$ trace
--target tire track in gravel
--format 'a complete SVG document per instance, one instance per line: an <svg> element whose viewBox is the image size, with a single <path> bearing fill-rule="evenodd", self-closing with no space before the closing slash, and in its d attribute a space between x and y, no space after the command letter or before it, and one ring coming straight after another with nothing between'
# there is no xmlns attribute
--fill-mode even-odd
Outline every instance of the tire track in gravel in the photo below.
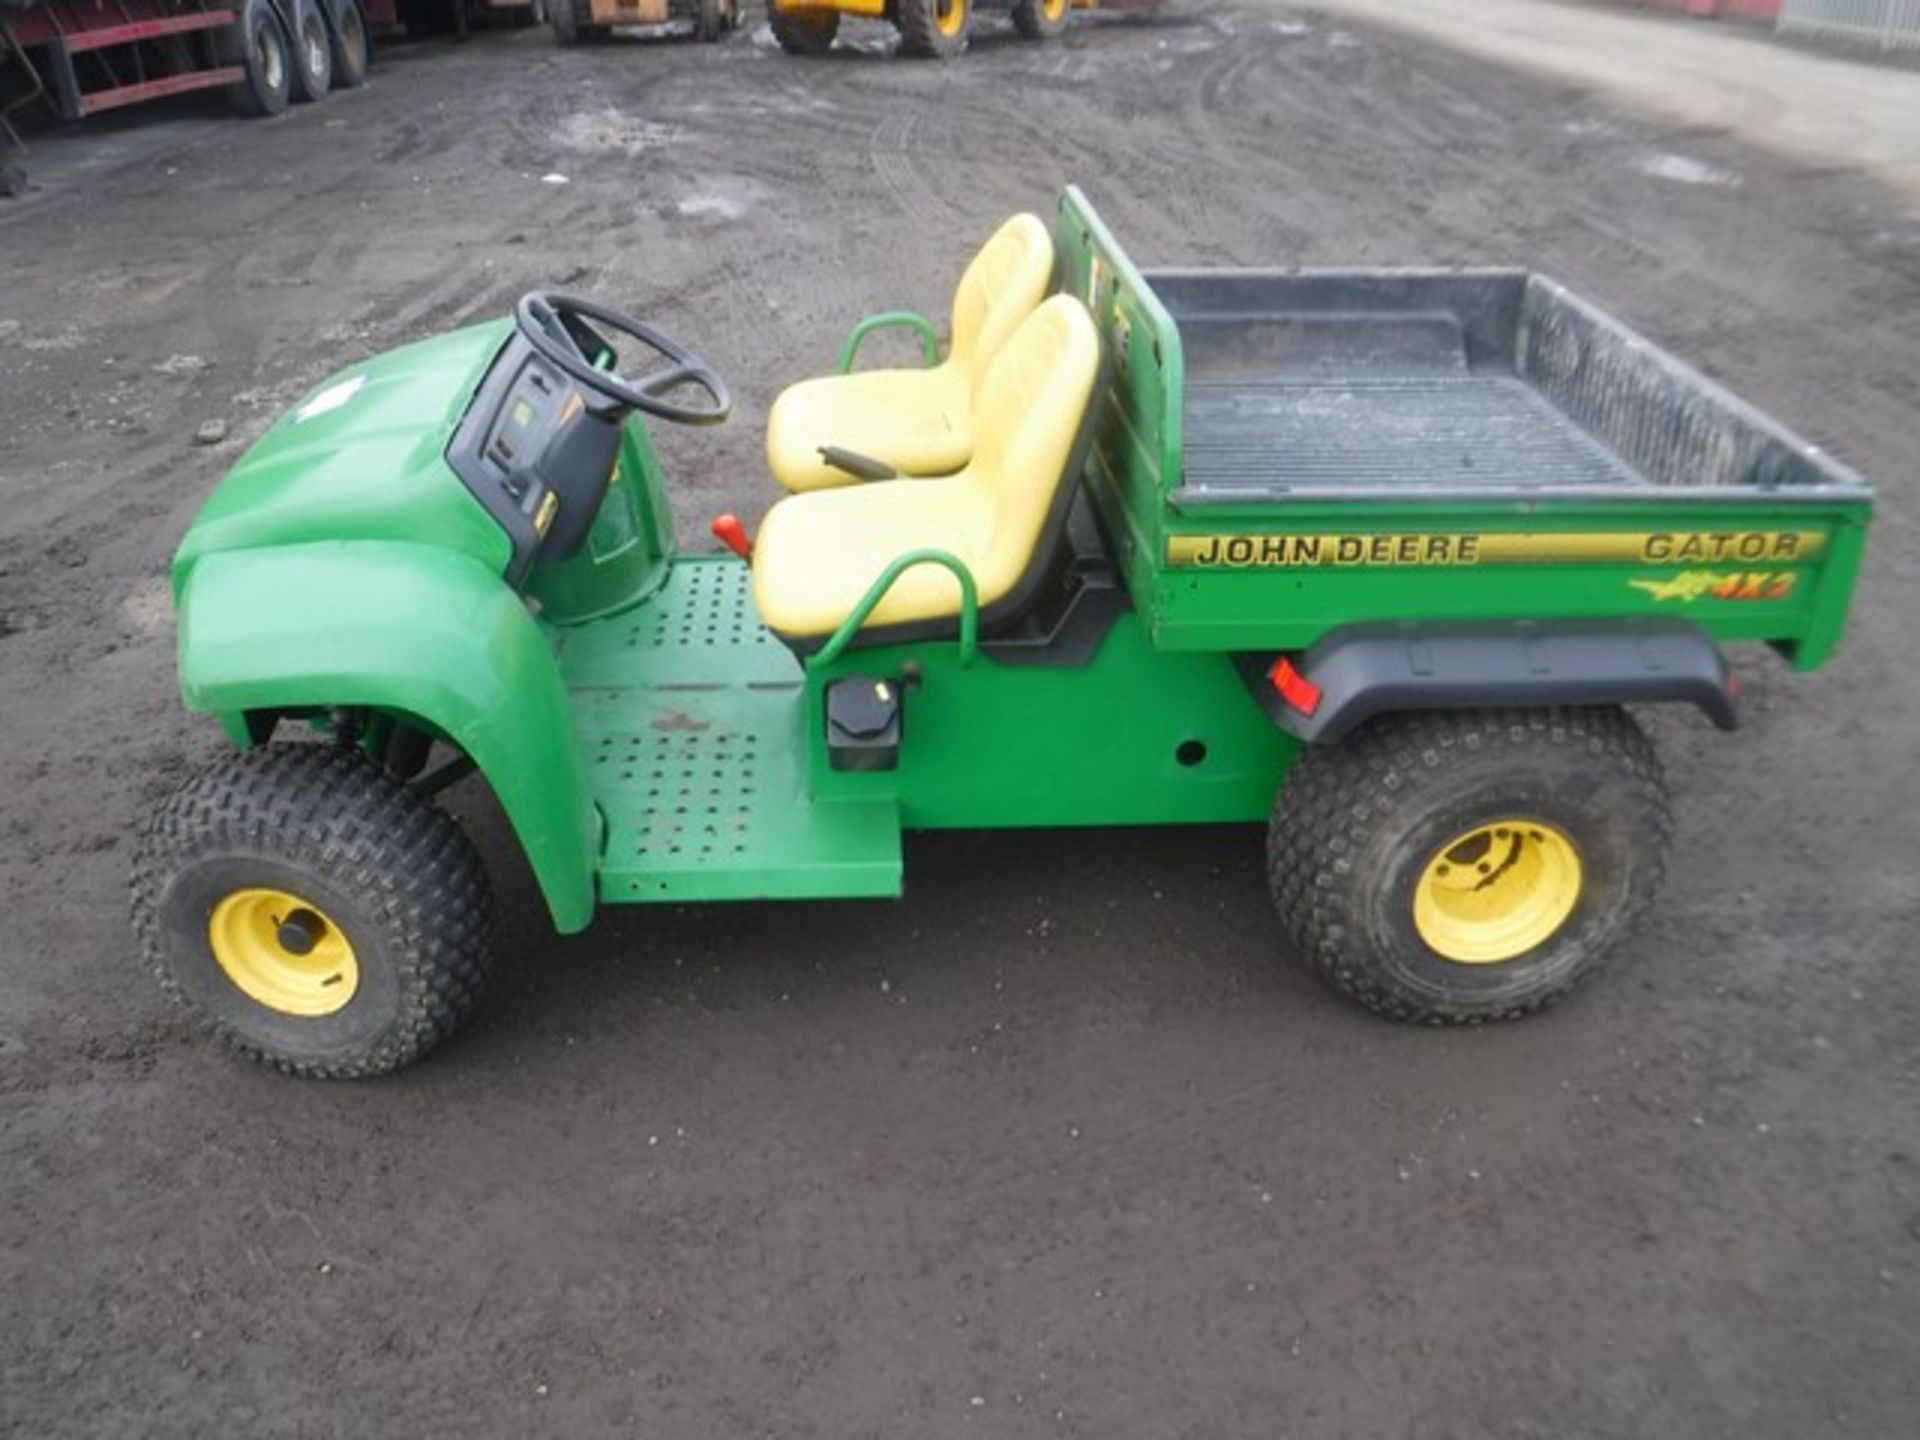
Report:
<svg viewBox="0 0 1920 1440"><path fill-rule="evenodd" d="M920 123L919 109L892 108L877 119L867 141L868 162L886 192L896 202L905 223L938 224L950 217L952 208L942 192L929 183L914 154L914 139Z"/></svg>

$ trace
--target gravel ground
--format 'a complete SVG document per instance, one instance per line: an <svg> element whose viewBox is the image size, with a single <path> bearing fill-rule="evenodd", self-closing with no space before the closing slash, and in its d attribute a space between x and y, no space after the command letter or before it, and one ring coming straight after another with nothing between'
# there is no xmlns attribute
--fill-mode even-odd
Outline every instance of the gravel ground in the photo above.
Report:
<svg viewBox="0 0 1920 1440"><path fill-rule="evenodd" d="M781 57L761 28L715 48L630 42L563 53L535 33L392 51L367 90L257 124L190 100L43 140L34 194L0 205L0 814L0 1431L27 1436L377 1435L936 1436L1898 1436L1920 1429L1920 1156L1913 620L1920 603L1911 458L1920 452L1920 230L1905 204L1856 177L1619 116L1581 92L1306 11L1179 0L1161 17L1114 17L1037 48L996 29L952 67L892 63L868 47L814 64ZM1555 1013L1484 1033L1431 1033L1378 1023L1325 991L1278 949L1250 830L935 837L910 843L907 901L615 912L566 942L549 935L505 828L484 795L459 795L514 920L510 963L475 1026L424 1066L376 1084L302 1085L224 1059L139 973L123 915L131 828L217 741L177 706L163 573L170 547L219 473L289 398L341 363L505 307L541 281L597 290L695 341L736 381L736 424L662 435L683 519L767 503L757 429L777 385L823 365L857 314L903 303L936 310L977 237L1074 179L1146 262L1524 262L1558 275L1874 475L1885 497L1848 648L1819 676L1743 655L1748 726L1724 737L1690 714L1649 716L1676 783L1680 840L1669 890L1619 967Z"/></svg>

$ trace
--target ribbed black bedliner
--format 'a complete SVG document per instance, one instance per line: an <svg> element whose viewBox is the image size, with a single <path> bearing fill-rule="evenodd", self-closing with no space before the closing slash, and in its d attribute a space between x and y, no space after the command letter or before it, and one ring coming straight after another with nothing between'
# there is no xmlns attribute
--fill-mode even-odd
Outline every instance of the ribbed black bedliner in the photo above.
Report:
<svg viewBox="0 0 1920 1440"><path fill-rule="evenodd" d="M1413 493L1481 500L1493 495L1736 501L1749 498L1823 500L1871 493L1859 476L1546 277L1517 270L1164 270L1147 277L1178 330L1184 361L1182 472L1170 498L1175 505L1236 504L1315 498L1392 501Z"/></svg>
<svg viewBox="0 0 1920 1440"><path fill-rule="evenodd" d="M1522 381L1509 376L1452 372L1419 377L1329 382L1189 382L1186 407L1185 486L1196 498L1212 492L1395 485L1457 489L1637 485L1646 482Z"/></svg>

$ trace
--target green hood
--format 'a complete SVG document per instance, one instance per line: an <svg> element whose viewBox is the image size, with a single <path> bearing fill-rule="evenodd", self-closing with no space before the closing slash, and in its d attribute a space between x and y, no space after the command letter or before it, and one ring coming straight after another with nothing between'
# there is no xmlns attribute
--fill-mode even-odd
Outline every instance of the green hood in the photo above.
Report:
<svg viewBox="0 0 1920 1440"><path fill-rule="evenodd" d="M379 355L331 376L276 421L220 482L189 528L174 558L173 585L177 596L196 560L216 552L327 541L371 540L410 541L467 554L498 573L506 569L510 540L443 460L450 437L487 369L513 329L505 319L467 328Z"/></svg>

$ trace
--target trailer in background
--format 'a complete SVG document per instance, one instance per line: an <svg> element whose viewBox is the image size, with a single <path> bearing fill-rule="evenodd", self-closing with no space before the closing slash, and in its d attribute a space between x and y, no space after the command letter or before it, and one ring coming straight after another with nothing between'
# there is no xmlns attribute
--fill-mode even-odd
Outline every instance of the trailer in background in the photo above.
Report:
<svg viewBox="0 0 1920 1440"><path fill-rule="evenodd" d="M221 89L243 114L279 114L295 101L318 101L334 89L360 86L372 61L374 36L465 31L470 20L537 23L545 19L545 0L0 0L0 194L11 193L25 181L17 156L24 149L8 117L37 102L65 122L159 98L198 90Z"/></svg>
<svg viewBox="0 0 1920 1440"><path fill-rule="evenodd" d="M360 85L370 64L372 31L396 29L394 0L0 0L0 57L5 111L40 98L58 118L70 121L168 95L223 88L238 109L253 114L277 114L295 100L317 101L333 89Z"/></svg>

